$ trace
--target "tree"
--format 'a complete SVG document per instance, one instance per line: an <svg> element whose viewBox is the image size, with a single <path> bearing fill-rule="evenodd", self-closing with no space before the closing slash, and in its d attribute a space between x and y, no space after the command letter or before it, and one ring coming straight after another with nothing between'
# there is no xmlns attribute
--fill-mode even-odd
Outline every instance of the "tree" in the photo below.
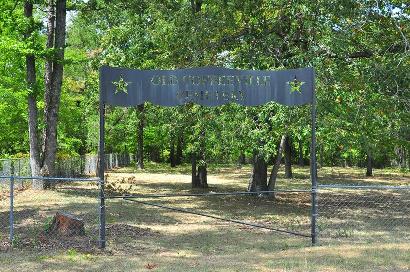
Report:
<svg viewBox="0 0 410 272"><path fill-rule="evenodd" d="M68 28L67 45L64 55L64 82L60 100L65 104L57 112L58 153L81 154L96 151L98 144L98 69L102 64L142 69L169 69L212 65L242 69L277 69L314 66L317 77L318 121L317 139L322 165L344 165L366 167L371 161L371 167L400 166L408 165L410 152L409 75L409 10L404 1L359 2L355 1L283 1L272 2L267 0L247 1L234 0L226 1L136 1L115 0L111 1L69 1L70 9L77 9ZM284 152L285 166L299 158L299 163L306 162L309 148L310 120L309 107L287 108L272 103L256 107L244 107L233 104L202 110L192 107L161 108L146 103L143 143L145 158L163 162L174 152L176 165L179 158L188 158L195 152L195 173L203 157L207 158L204 165L215 162L237 163L238 158L254 158L257 164L264 159L268 167L277 157L282 135L289 135L298 152ZM0 156L31 152L36 173L47 172L43 164L53 160L44 152L46 145L50 148L53 130L46 122L53 122L54 112L46 104L46 95L51 99L51 78L43 76L57 59L59 51L47 36L47 28L42 23L58 19L50 15L49 5L58 1L18 1L4 0L0 8L1 25L0 38L0 125L5 128L0 131ZM106 107L106 152L128 152L138 150L138 111ZM27 130L26 108L28 104L31 128ZM202 112L205 118L200 123L195 119ZM29 134L32 145L40 148L29 149ZM45 9L50 20L42 19ZM27 4L26 20L22 7ZM28 85L23 84L26 76Z"/></svg>
<svg viewBox="0 0 410 272"><path fill-rule="evenodd" d="M28 151L27 147L27 131L26 113L27 102L26 97L25 70L20 68L24 66L24 60L20 51L25 51L25 46L21 38L21 34L25 28L25 23L22 19L22 11L16 6L14 1L3 1L0 7L0 20L1 24L0 31L0 128L0 156L4 157L15 156L20 156Z"/></svg>
<svg viewBox="0 0 410 272"><path fill-rule="evenodd" d="M44 79L45 84L44 99L44 128L40 139L39 133L37 99L39 92L36 86L37 82L36 75L36 59L34 54L27 54L26 59L27 83L30 90L28 95L29 127L30 157L30 163L33 176L52 176L54 173L54 164L56 159L57 145L57 126L63 73L66 30L66 0L49 0L47 4L48 11L47 16L47 30L46 53ZM24 14L32 26L34 21L33 16L33 3L27 0L24 5ZM49 186L44 180L33 180L33 188L38 189L43 189ZM24 38L29 39L33 34L34 28L29 26ZM42 139L42 146L38 145Z"/></svg>

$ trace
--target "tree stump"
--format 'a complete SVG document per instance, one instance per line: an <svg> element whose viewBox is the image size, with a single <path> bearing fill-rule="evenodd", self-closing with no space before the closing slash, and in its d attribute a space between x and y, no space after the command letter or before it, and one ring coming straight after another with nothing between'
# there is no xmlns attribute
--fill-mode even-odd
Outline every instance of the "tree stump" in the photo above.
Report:
<svg viewBox="0 0 410 272"><path fill-rule="evenodd" d="M47 230L47 233L52 234L57 234L65 236L81 235L85 235L84 223L82 219L77 218L73 215L70 214L57 212L53 219L52 223L50 225Z"/></svg>

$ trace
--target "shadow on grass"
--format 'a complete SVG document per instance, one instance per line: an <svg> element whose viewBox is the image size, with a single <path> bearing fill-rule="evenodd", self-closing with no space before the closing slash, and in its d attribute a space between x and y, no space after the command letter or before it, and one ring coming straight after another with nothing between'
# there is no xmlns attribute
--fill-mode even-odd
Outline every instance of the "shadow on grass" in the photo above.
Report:
<svg viewBox="0 0 410 272"><path fill-rule="evenodd" d="M276 232L269 232L257 230L250 228L238 228L227 226L225 227L220 227L214 230L189 231L176 234L168 235L156 241L160 246L169 250L177 251L181 250L188 251L194 255L205 254L233 254L241 252L245 250L254 251L256 250L262 253L270 254L272 249L279 250L283 250L293 248L298 248L310 245L310 238L292 236L288 234L283 234Z"/></svg>
<svg viewBox="0 0 410 272"><path fill-rule="evenodd" d="M39 270L46 271L144 271L152 270L157 271L408 271L410 262L409 247L403 244L392 244L356 246L320 247L309 248L307 243L297 242L282 243L280 237L261 236L260 239L255 239L253 245L246 242L246 247L222 247L216 242L210 241L209 246L202 253L201 248L208 241L208 237L217 237L229 245L240 245L242 240L250 240L243 236L239 238L240 243L234 243L239 239L228 232L219 237L217 233L209 232L202 236L190 236L186 238L187 243L177 241L176 246L172 244L173 239L167 240L160 251L154 252L150 248L146 251L136 252L132 250L121 255L113 255L106 252L102 255L87 256L74 251L68 251L61 254L47 255L34 254L29 256L11 252L11 258L0 255L5 271ZM201 244L194 244L198 240L204 242ZM188 240L194 240L192 245Z"/></svg>
<svg viewBox="0 0 410 272"><path fill-rule="evenodd" d="M309 207L304 204L293 203L289 203L284 197L280 196L275 201L266 199L261 199L253 197L223 197L205 199L188 199L168 200L158 199L144 200L145 202L179 208L189 211L198 212L223 218L237 220L266 226L266 227L309 234L310 225L309 216ZM108 218L109 222L118 222L133 223L148 225L166 225L191 224L194 222L201 222L201 216L197 215L189 215L187 220L184 213L177 212L150 206L139 203L117 200L109 204L111 207L106 210L119 211ZM244 226L234 223L229 223L236 229ZM216 220L216 224L225 224L227 222ZM175 212L182 215L175 217Z"/></svg>

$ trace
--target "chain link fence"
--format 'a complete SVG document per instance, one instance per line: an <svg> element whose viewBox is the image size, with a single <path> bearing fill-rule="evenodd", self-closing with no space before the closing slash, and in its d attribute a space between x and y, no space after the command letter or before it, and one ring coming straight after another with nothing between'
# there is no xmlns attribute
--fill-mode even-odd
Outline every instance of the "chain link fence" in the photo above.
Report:
<svg viewBox="0 0 410 272"><path fill-rule="evenodd" d="M318 212L319 210L318 224L319 238L321 243L328 243L342 240L353 243L410 241L410 186L356 186L334 185L321 185L319 190L318 199Z"/></svg>
<svg viewBox="0 0 410 272"><path fill-rule="evenodd" d="M80 177L96 175L98 157L90 155L56 160L56 178L46 178L51 190L31 190L33 180L45 179L31 176L29 158L15 159L0 159L0 250L7 250L13 247L22 248L80 248L86 251L97 246L99 230L99 208L98 183L96 179ZM106 154L105 163L105 170L132 165L133 156L129 154Z"/></svg>
<svg viewBox="0 0 410 272"><path fill-rule="evenodd" d="M55 176L60 177L70 177L95 176L97 172L98 155L83 155L60 159L57 160L55 164ZM19 158L17 159L0 159L0 176L10 176L12 175L21 177L25 176L30 178L31 174L30 163L29 158ZM114 153L110 154L105 154L105 169L109 170L120 167L129 166L134 162L134 156L131 154L119 154ZM16 186L22 187L26 184L30 184L31 180L19 179L15 181ZM8 183L6 179L0 177L0 186L5 183Z"/></svg>
<svg viewBox="0 0 410 272"><path fill-rule="evenodd" d="M31 182L34 177L24 176L0 176L2 182L0 188L0 251L9 249L13 247L20 248L51 249L56 248L75 248L87 250L97 247L99 236L99 198L98 179L78 178L48 178L52 185L52 190L37 191L21 185L22 180ZM106 188L107 198L112 198L109 202L108 211L119 205L115 212L108 212L108 230L113 223L124 223L122 214L123 208L124 201L187 213L191 213L224 221L272 230L308 238L310 234L311 190L285 190L275 192L276 200L260 197L247 197L248 192L229 192L179 195L169 194L132 195L124 196L124 192L118 192L108 183ZM341 243L410 242L410 186L379 186L325 185L321 184L317 190L318 212L317 230L320 244ZM249 203L259 207L260 213L253 217L251 211L245 209L239 213L233 208L241 198L246 198ZM183 204L199 196L212 199L212 201L195 201L198 211L210 209L212 213L186 210ZM130 159L107 155L107 169L130 163ZM233 205L229 215L218 208L222 205ZM3 171L13 165L7 161L3 161ZM169 201L170 197L180 199L181 203ZM122 229L117 229L118 237L123 237ZM24 173L20 163L20 168L15 170L16 173ZM128 182L134 181L124 179L125 184L120 184L128 188ZM107 237L108 241L113 237Z"/></svg>
<svg viewBox="0 0 410 272"><path fill-rule="evenodd" d="M1 202L0 215L0 250L7 250L13 248L54 249L75 248L85 250L89 250L97 247L99 228L99 212L98 179L86 178L47 178L47 182L51 183L52 190L42 190L20 189L15 185L15 181L34 179L30 177L16 177L7 177L9 184L9 190L0 195ZM36 176L36 180L41 179Z"/></svg>

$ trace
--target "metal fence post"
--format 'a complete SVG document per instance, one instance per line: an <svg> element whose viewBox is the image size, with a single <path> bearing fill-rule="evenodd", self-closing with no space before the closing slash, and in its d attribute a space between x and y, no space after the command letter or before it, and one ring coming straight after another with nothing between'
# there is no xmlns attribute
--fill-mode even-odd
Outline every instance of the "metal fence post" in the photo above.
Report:
<svg viewBox="0 0 410 272"><path fill-rule="evenodd" d="M312 245L316 245L318 241L317 238L318 235L317 230L317 219L318 215L317 196L317 173L316 150L316 97L315 86L313 86L312 94L311 117L311 146L310 163L311 185L311 206L312 204L311 211L311 235ZM314 77L314 71L313 73L313 79Z"/></svg>
<svg viewBox="0 0 410 272"><path fill-rule="evenodd" d="M13 245L14 237L14 179L13 168L12 170L12 174L10 178L10 205L9 222L10 228L9 237L11 245L11 246Z"/></svg>
<svg viewBox="0 0 410 272"><path fill-rule="evenodd" d="M100 179L99 184L99 198L100 202L99 213L100 220L99 229L99 248L104 249L106 244L105 229L106 228L105 223L105 200L104 183L104 179Z"/></svg>

